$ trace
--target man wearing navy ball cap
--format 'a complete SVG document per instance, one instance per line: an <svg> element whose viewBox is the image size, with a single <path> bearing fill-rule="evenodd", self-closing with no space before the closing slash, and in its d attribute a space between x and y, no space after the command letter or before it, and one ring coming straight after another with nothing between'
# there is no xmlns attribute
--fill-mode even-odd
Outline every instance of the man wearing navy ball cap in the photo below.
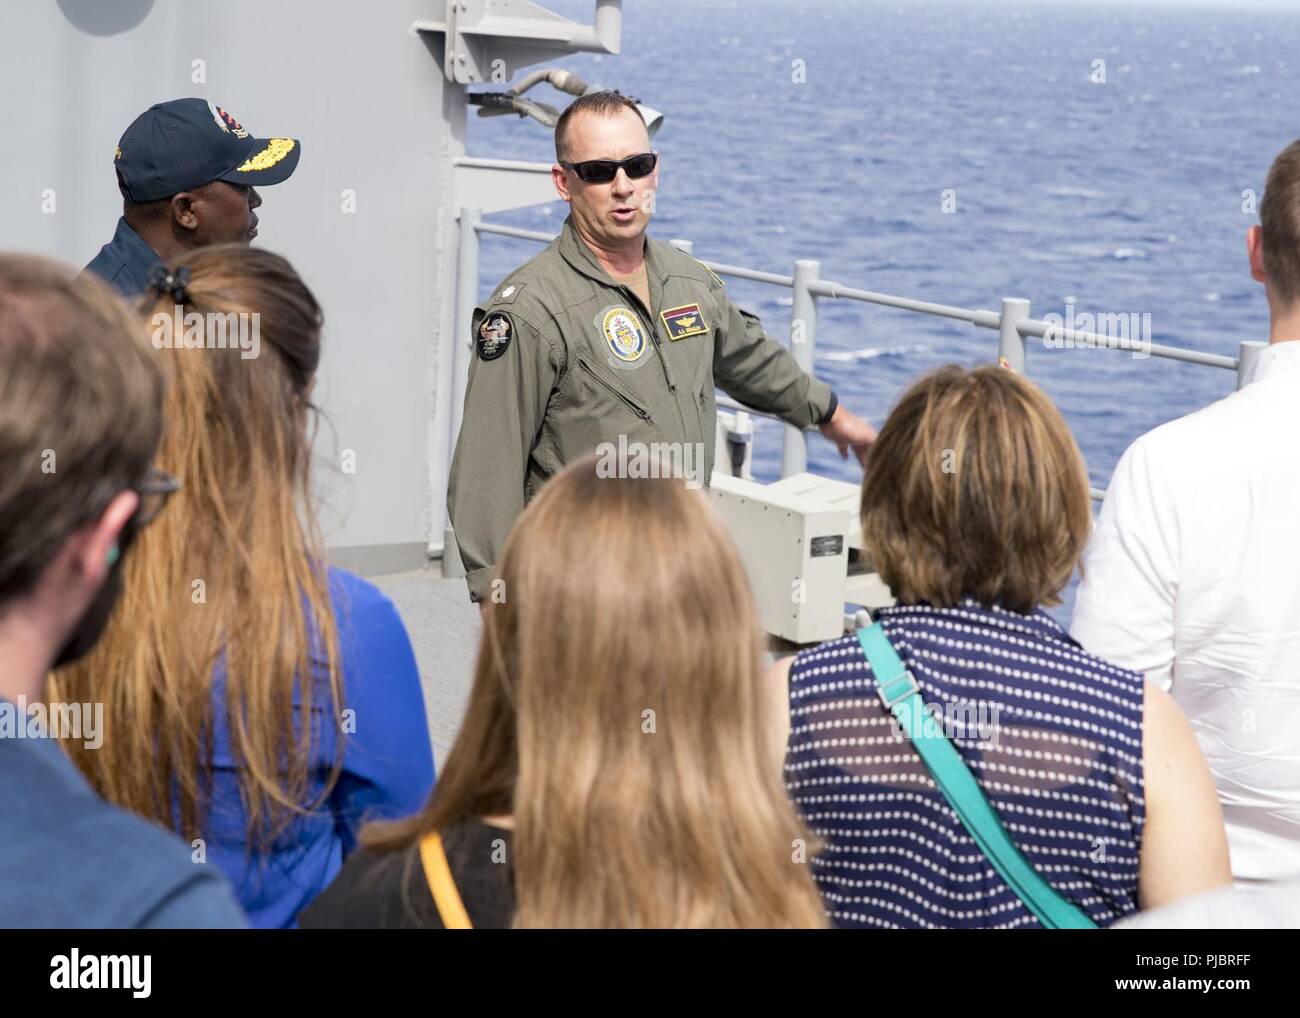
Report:
<svg viewBox="0 0 1300 1018"><path fill-rule="evenodd" d="M302 153L300 141L290 138L256 139L222 108L197 97L155 104L133 121L117 145L114 163L125 206L113 238L85 268L103 278L122 295L132 298L145 290L152 268L190 249L220 243L249 243L258 234L256 210L262 203L256 187L282 182L292 174Z"/></svg>

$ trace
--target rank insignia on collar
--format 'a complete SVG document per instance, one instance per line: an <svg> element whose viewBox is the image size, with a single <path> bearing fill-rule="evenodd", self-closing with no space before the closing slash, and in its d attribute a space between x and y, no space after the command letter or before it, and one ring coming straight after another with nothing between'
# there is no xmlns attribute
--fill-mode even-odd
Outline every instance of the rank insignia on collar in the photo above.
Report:
<svg viewBox="0 0 1300 1018"><path fill-rule="evenodd" d="M710 331L701 314L699 304L690 304L662 311L660 316L670 339L674 341L691 336L706 333Z"/></svg>
<svg viewBox="0 0 1300 1018"><path fill-rule="evenodd" d="M486 315L479 326L476 342L477 353L480 359L487 361L500 357L508 349L514 330L513 323L508 314L498 311Z"/></svg>

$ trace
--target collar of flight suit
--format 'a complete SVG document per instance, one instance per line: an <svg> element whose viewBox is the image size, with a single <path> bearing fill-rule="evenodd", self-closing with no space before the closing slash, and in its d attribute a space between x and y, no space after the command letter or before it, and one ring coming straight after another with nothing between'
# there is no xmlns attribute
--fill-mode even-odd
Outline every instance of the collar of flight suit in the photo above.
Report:
<svg viewBox="0 0 1300 1018"><path fill-rule="evenodd" d="M563 258L577 271L603 286L628 294L636 307L640 305L640 297L626 284L615 280L600 264L595 255L579 235L570 216L566 218L559 242L559 250ZM662 257L655 257L656 242L644 236L644 254L647 271L647 286L652 306L643 309L650 318L645 324L655 355L660 362L669 388L676 393L677 387L668 358L662 346L654 320L656 308L662 304L668 273Z"/></svg>
<svg viewBox="0 0 1300 1018"><path fill-rule="evenodd" d="M625 285L612 277L601 265L595 255L579 235L570 214L566 219L560 236L559 251L564 258L573 268L596 281L617 289ZM666 270L654 253L656 245L648 236L644 236L644 254L648 276L657 281L659 290L666 283L668 276Z"/></svg>

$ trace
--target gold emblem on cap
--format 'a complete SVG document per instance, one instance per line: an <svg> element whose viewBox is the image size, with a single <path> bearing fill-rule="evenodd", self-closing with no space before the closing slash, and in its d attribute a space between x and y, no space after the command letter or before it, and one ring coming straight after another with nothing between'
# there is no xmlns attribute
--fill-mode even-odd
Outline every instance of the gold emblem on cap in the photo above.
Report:
<svg viewBox="0 0 1300 1018"><path fill-rule="evenodd" d="M294 149L295 143L294 139L280 138L273 138L269 140L266 148L252 156L242 164L236 168L234 172L249 172L267 169L281 161Z"/></svg>

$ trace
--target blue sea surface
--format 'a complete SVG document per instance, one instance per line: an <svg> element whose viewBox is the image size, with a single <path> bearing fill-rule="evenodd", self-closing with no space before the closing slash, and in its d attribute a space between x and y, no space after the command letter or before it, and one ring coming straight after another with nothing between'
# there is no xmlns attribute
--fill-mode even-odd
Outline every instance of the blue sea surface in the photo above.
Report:
<svg viewBox="0 0 1300 1018"><path fill-rule="evenodd" d="M1249 277L1244 240L1272 158L1300 132L1295 103L1300 87L1300 5L1295 13L1049 3L627 0L620 55L556 59L585 79L629 92L667 115L654 144L663 157L653 236L692 239L697 257L791 275L796 258L820 259L822 278L857 287L964 307L998 311L1002 297L1027 298L1034 318L1052 312L1149 314L1153 342L1236 356L1240 340L1267 340L1268 314L1262 288ZM1094 485L1103 489L1122 450L1142 432L1226 396L1235 386L1234 372L1098 349L1051 349L1031 340L1026 372L1052 396L1077 438ZM819 301L815 368L849 407L880 426L903 388L923 371L948 362L971 365L996 359L997 332L952 321L843 300ZM478 156L545 161L553 159L550 132L530 119L470 117L469 152ZM771 335L789 337L790 291L728 279L732 299L760 315ZM518 240L483 238L482 292L538 249ZM491 216L494 222L557 231L567 210L558 202ZM755 443L755 474L769 480L779 475L780 426L761 421ZM809 469L856 483L862 474L827 442L813 436ZM590 21L591 0L552 0L546 6L576 20ZM543 84L528 95L561 107L569 100ZM944 212L944 192L955 198L956 212Z"/></svg>

